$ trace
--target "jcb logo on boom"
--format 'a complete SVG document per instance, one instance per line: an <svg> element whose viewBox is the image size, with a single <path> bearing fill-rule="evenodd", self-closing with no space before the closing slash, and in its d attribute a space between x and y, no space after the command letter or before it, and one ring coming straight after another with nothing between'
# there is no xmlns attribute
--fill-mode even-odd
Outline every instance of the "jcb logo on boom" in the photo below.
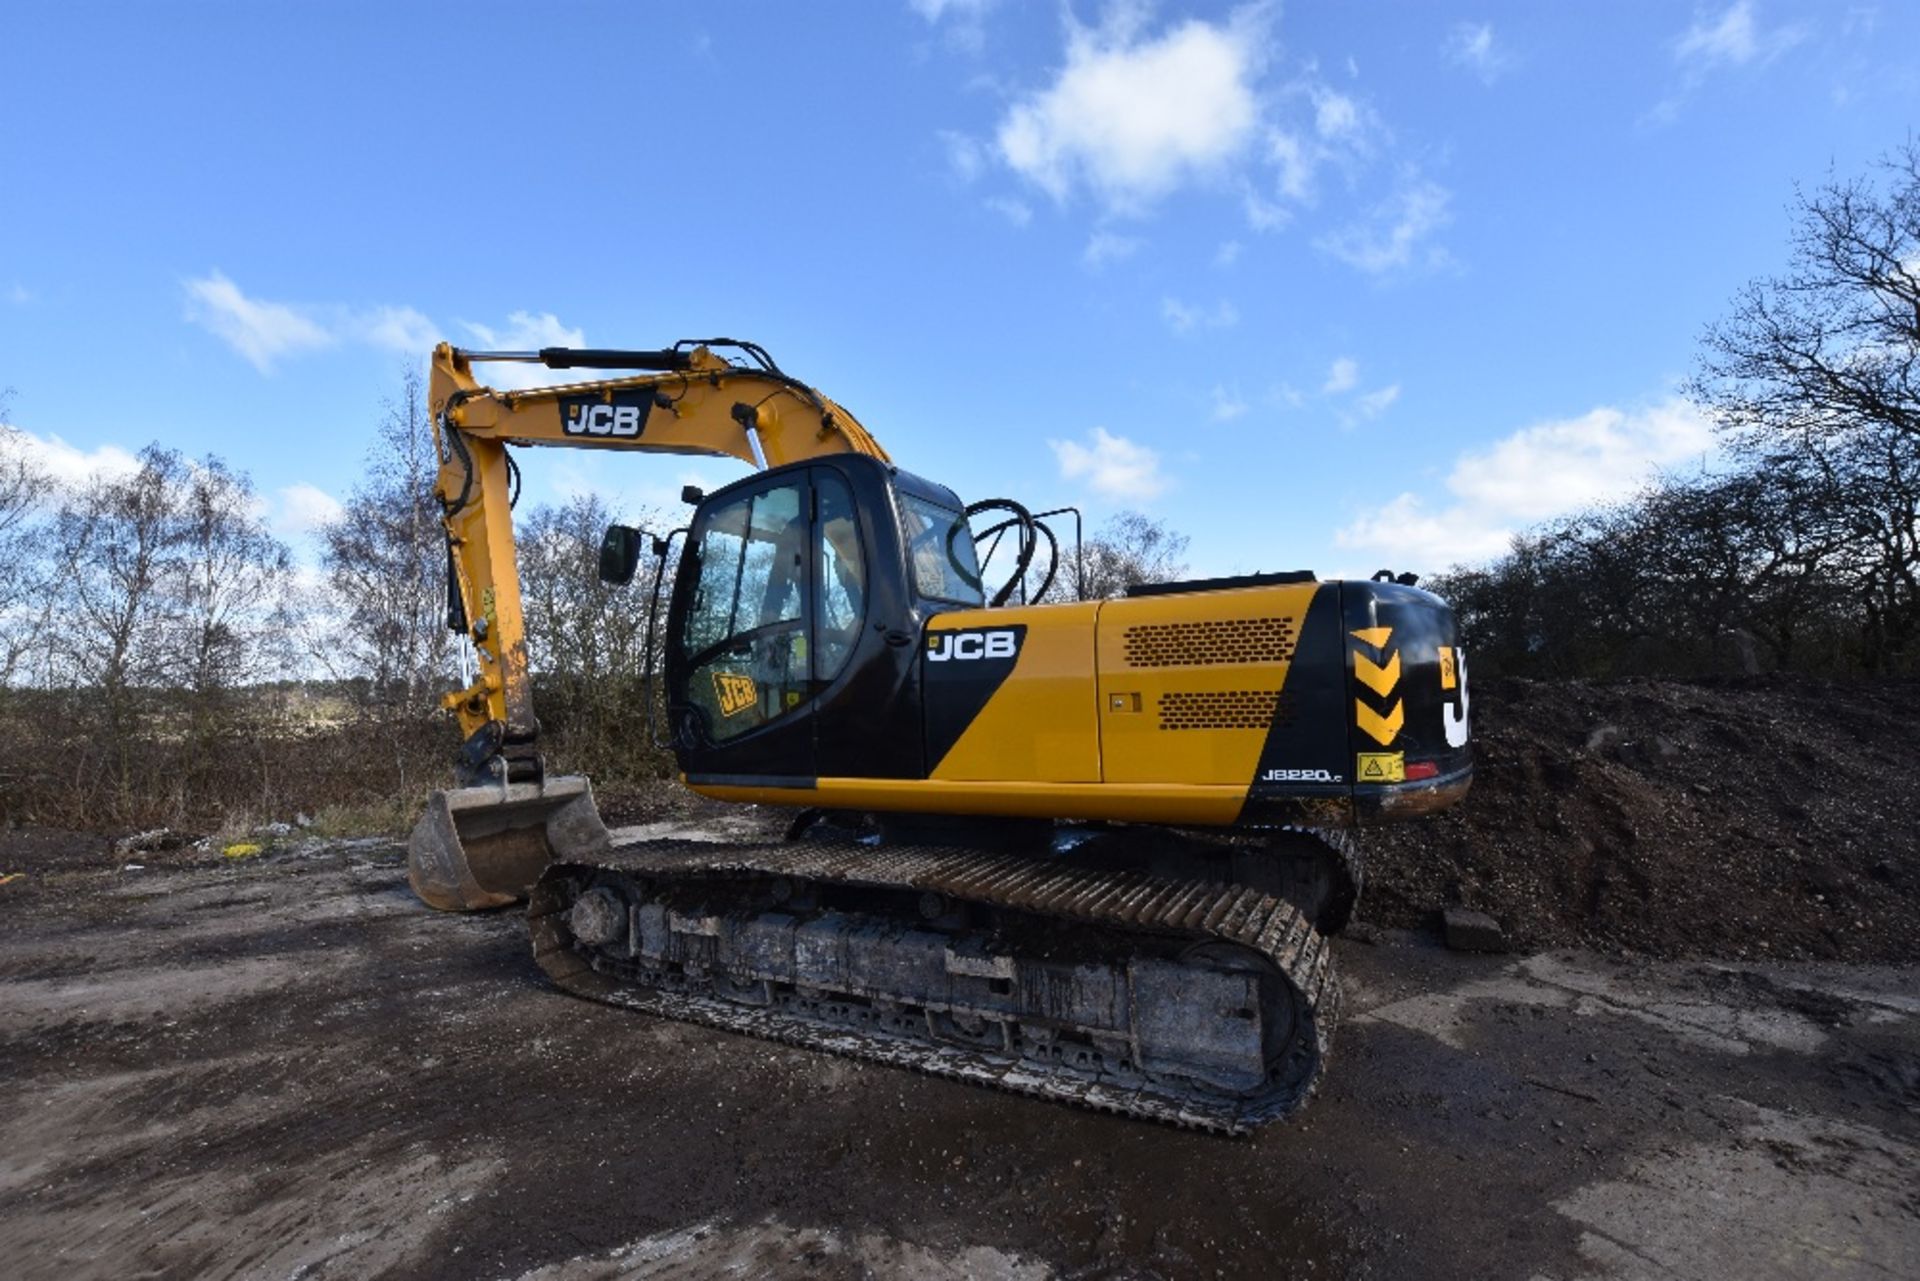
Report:
<svg viewBox="0 0 1920 1281"><path fill-rule="evenodd" d="M926 657L931 662L966 661L989 659L1012 659L1018 654L1019 636L1015 630L1004 630L936 632L928 637Z"/></svg>
<svg viewBox="0 0 1920 1281"><path fill-rule="evenodd" d="M567 435L624 438L632 438L640 435L645 418L642 406L630 404L612 405L601 403L574 403L566 407L563 429Z"/></svg>

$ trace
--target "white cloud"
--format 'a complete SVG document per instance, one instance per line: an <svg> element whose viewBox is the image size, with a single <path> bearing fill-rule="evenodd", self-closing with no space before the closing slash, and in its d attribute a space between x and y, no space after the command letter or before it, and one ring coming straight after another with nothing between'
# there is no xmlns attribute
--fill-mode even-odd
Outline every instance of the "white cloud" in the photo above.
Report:
<svg viewBox="0 0 1920 1281"><path fill-rule="evenodd" d="M1013 197L990 197L985 202L986 207L999 214L1015 227L1025 227L1031 222L1032 210L1025 202Z"/></svg>
<svg viewBox="0 0 1920 1281"><path fill-rule="evenodd" d="M1112 262L1121 261L1132 256L1146 244L1142 239L1102 230L1094 232L1090 237L1082 253L1082 261L1089 268L1098 270Z"/></svg>
<svg viewBox="0 0 1920 1281"><path fill-rule="evenodd" d="M140 464L135 454L117 445L108 444L87 450L72 445L56 434L40 435L23 427L13 426L10 443L19 449L32 466L63 486L79 486L98 478L115 478L129 475L139 470Z"/></svg>
<svg viewBox="0 0 1920 1281"><path fill-rule="evenodd" d="M321 323L291 305L250 299L217 268L206 277L187 281L188 318L224 340L263 373L270 373L275 360L282 356L333 345L335 338Z"/></svg>
<svg viewBox="0 0 1920 1281"><path fill-rule="evenodd" d="M1049 440L1048 444L1056 456L1062 477L1069 481L1084 480L1095 493L1114 500L1147 500L1162 492L1168 483L1160 474L1160 456L1151 449L1097 427L1089 434L1088 442Z"/></svg>
<svg viewBox="0 0 1920 1281"><path fill-rule="evenodd" d="M1372 419L1383 413L1397 401L1401 391L1400 384L1392 384L1385 387L1365 393L1358 397L1355 403L1355 412L1360 420Z"/></svg>
<svg viewBox="0 0 1920 1281"><path fill-rule="evenodd" d="M1063 60L1044 85L1012 98L986 142L943 133L950 165L964 182L980 179L986 154L1063 207L1078 199L1092 205L1098 226L1151 215L1160 202L1178 190L1196 187L1239 203L1249 229L1276 233L1319 202L1323 170L1338 170L1340 193L1401 191L1375 218L1385 224L1348 229L1322 240L1344 260L1375 273L1390 269L1408 237L1418 240L1438 226L1433 197L1444 206L1445 190L1398 175L1375 176L1376 161L1392 149L1394 137L1368 99L1351 86L1333 88L1313 60L1297 62L1293 78L1275 84L1268 74L1278 60L1277 2L1255 0L1216 20L1156 21L1148 0L1109 0L1097 25L1083 25L1067 9ZM1490 68L1495 62L1490 30L1467 48ZM1359 69L1348 57L1347 75L1357 81Z"/></svg>
<svg viewBox="0 0 1920 1281"><path fill-rule="evenodd" d="M1311 198L1313 191L1313 181L1317 160L1298 136L1284 130L1275 130L1268 136L1268 156L1278 171L1277 188L1281 195L1296 202L1303 202Z"/></svg>
<svg viewBox="0 0 1920 1281"><path fill-rule="evenodd" d="M1307 398L1305 393L1288 383L1280 383L1269 388L1266 398L1267 403L1282 410L1295 410L1304 406Z"/></svg>
<svg viewBox="0 0 1920 1281"><path fill-rule="evenodd" d="M1715 445L1711 423L1696 407L1676 398L1637 411L1600 407L1576 418L1549 421L1524 428L1486 447L1461 453L1446 480L1449 503L1435 512L1418 493L1402 493L1376 511L1360 517L1335 534L1336 545L1421 560L1435 568L1497 556L1506 550L1513 535L1526 527L1603 502L1630 496L1662 469L1708 456Z"/></svg>
<svg viewBox="0 0 1920 1281"><path fill-rule="evenodd" d="M1808 32L1801 26L1786 23L1767 31L1756 22L1752 0L1737 0L1715 19L1705 20L1697 18L1674 44L1675 60L1701 73L1727 66L1743 66L1757 62L1764 66L1803 40Z"/></svg>
<svg viewBox="0 0 1920 1281"><path fill-rule="evenodd" d="M1162 297L1162 316L1175 333L1188 333L1198 329L1217 329L1230 328L1238 323L1239 315L1236 307L1228 300L1219 300L1211 307L1196 304L1190 305L1172 297Z"/></svg>
<svg viewBox="0 0 1920 1281"><path fill-rule="evenodd" d="M930 23L937 23L944 17L951 15L960 18L980 16L994 5L997 0L909 0L909 7Z"/></svg>
<svg viewBox="0 0 1920 1281"><path fill-rule="evenodd" d="M1243 416L1248 410L1249 406L1241 396L1237 387L1230 389L1224 385L1216 385L1211 392L1212 403L1211 416L1215 422L1228 422Z"/></svg>
<svg viewBox="0 0 1920 1281"><path fill-rule="evenodd" d="M34 294L21 284L16 283L11 285L7 293L8 301L15 305L23 306L33 301Z"/></svg>
<svg viewBox="0 0 1920 1281"><path fill-rule="evenodd" d="M1510 67L1511 59L1503 47L1497 44L1492 23L1459 22L1453 26L1442 46L1442 52L1449 62L1468 70L1490 85Z"/></svg>
<svg viewBox="0 0 1920 1281"><path fill-rule="evenodd" d="M1251 140L1260 114L1255 89L1266 23L1255 10L1221 25L1190 19L1154 38L1143 35L1144 11L1120 4L1099 28L1070 27L1064 67L1050 86L1013 104L995 132L999 156L1016 172L1062 202L1084 185L1113 212L1139 212L1190 178L1219 173Z"/></svg>
<svg viewBox="0 0 1920 1281"><path fill-rule="evenodd" d="M348 330L363 342L412 356L420 356L430 351L443 337L439 328L427 317L410 307L384 306L353 315L348 322Z"/></svg>
<svg viewBox="0 0 1920 1281"><path fill-rule="evenodd" d="M483 349L497 351L536 351L546 347L581 347L586 345L584 330L566 327L553 313L520 310L510 314L504 327L498 328L476 322L462 321L460 325L472 333ZM502 390L517 390L576 382L596 375L575 370L549 370L539 364L490 362L475 372L483 384Z"/></svg>
<svg viewBox="0 0 1920 1281"><path fill-rule="evenodd" d="M1764 68L1808 37L1808 27L1798 24L1784 24L1768 29L1758 22L1752 0L1737 0L1716 17L1700 16L1672 44L1673 59L1682 72L1678 85L1649 111L1642 122L1658 126L1671 125L1694 92L1713 74L1729 68Z"/></svg>
<svg viewBox="0 0 1920 1281"><path fill-rule="evenodd" d="M1449 220L1450 192L1429 180L1412 180L1376 209L1367 220L1321 238L1315 243L1325 252L1371 275L1382 275L1413 265L1416 248ZM1444 260L1444 254L1429 252L1428 264Z"/></svg>
<svg viewBox="0 0 1920 1281"><path fill-rule="evenodd" d="M990 156L985 144L970 136L952 130L942 130L938 135L945 151L949 171L961 184L970 184L979 178L987 166Z"/></svg>
<svg viewBox="0 0 1920 1281"><path fill-rule="evenodd" d="M1358 364L1353 358L1344 356L1333 360L1321 391L1327 394L1337 394L1350 390L1358 384Z"/></svg>
<svg viewBox="0 0 1920 1281"><path fill-rule="evenodd" d="M1243 246L1240 241L1230 239L1221 243L1216 250L1212 263L1215 267L1224 269L1233 266L1238 260L1243 250Z"/></svg>
<svg viewBox="0 0 1920 1281"><path fill-rule="evenodd" d="M284 537L297 537L315 533L324 526L340 519L345 514L342 504L330 494L307 482L299 482L278 490L278 503L272 514L273 527Z"/></svg>
<svg viewBox="0 0 1920 1281"><path fill-rule="evenodd" d="M1309 90L1314 106L1316 131L1321 138L1329 140L1346 140L1358 137L1362 130L1362 119L1360 107L1354 99L1322 85L1316 85Z"/></svg>
<svg viewBox="0 0 1920 1281"><path fill-rule="evenodd" d="M930 25L942 27L945 42L967 53L978 53L985 45L985 15L997 4L997 0L908 0L909 6Z"/></svg>
<svg viewBox="0 0 1920 1281"><path fill-rule="evenodd" d="M185 281L188 318L224 340L263 373L270 373L279 359L348 342L367 345L421 357L442 338L441 329L413 307L386 305L357 309L336 304L302 305L252 298L216 268L207 277Z"/></svg>

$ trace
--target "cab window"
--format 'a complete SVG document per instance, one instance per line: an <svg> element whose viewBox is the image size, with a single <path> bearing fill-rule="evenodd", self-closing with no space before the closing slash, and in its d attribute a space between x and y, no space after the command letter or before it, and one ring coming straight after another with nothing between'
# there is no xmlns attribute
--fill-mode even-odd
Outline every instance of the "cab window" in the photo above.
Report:
<svg viewBox="0 0 1920 1281"><path fill-rule="evenodd" d="M984 602L974 543L964 513L915 496L901 494L902 528L919 596L962 605L979 606Z"/></svg>
<svg viewBox="0 0 1920 1281"><path fill-rule="evenodd" d="M852 492L842 478L823 471L816 474L815 498L818 520L815 631L817 650L815 657L817 681L823 686L836 678L844 668L861 633L866 611L865 571Z"/></svg>
<svg viewBox="0 0 1920 1281"><path fill-rule="evenodd" d="M709 511L697 536L698 576L680 643L689 660L688 701L705 710L711 738L722 742L765 724L798 706L810 691L806 617L808 527L805 484L797 481L745 494Z"/></svg>

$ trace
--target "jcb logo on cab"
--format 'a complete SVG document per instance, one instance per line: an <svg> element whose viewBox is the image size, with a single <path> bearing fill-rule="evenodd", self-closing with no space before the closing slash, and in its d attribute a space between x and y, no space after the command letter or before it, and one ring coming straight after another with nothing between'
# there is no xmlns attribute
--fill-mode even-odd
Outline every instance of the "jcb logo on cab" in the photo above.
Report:
<svg viewBox="0 0 1920 1281"><path fill-rule="evenodd" d="M1012 630L991 630L987 631L958 631L937 633L928 637L926 658L930 661L937 662L1014 658L1018 651L1018 634Z"/></svg>

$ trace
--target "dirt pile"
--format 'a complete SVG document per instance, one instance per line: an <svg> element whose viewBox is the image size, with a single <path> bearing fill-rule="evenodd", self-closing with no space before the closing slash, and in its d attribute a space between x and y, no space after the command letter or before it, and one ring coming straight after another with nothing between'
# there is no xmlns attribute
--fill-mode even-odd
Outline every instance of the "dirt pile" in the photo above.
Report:
<svg viewBox="0 0 1920 1281"><path fill-rule="evenodd" d="M1501 679L1475 684L1476 783L1465 803L1444 817L1368 833L1369 885L1364 916L1379 925L1429 926L1442 908L1456 903L1494 915L1521 949L1573 944L1656 955L1904 962L1920 954L1920 681L1834 682L1771 678L1698 681L1632 679L1602 683Z"/></svg>

